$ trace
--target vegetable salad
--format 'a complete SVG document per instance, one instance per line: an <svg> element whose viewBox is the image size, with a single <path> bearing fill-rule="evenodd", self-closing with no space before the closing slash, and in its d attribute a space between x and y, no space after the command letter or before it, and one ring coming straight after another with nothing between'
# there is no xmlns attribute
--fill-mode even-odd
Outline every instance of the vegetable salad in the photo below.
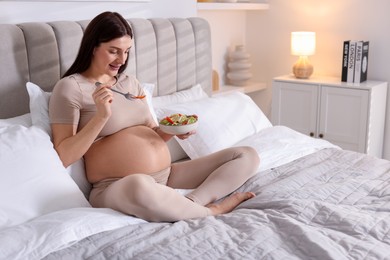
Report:
<svg viewBox="0 0 390 260"><path fill-rule="evenodd" d="M173 126L186 125L190 124L195 123L198 119L197 115L186 115L178 113L167 116L161 120L160 119L160 124L169 126Z"/></svg>

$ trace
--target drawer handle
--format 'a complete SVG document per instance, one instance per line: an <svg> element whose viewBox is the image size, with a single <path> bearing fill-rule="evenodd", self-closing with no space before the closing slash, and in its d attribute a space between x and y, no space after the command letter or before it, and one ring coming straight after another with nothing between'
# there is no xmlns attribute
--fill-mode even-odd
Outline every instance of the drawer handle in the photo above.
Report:
<svg viewBox="0 0 390 260"><path fill-rule="evenodd" d="M325 136L323 134L319 134L319 138L323 138Z"/></svg>
<svg viewBox="0 0 390 260"><path fill-rule="evenodd" d="M312 133L311 131L309 135L311 136L309 137L311 137L315 136L314 135L313 131Z"/></svg>

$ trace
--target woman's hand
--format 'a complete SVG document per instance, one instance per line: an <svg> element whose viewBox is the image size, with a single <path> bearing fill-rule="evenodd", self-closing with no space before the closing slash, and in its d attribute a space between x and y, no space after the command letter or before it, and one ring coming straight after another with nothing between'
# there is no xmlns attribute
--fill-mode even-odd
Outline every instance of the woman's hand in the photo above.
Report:
<svg viewBox="0 0 390 260"><path fill-rule="evenodd" d="M111 115L111 104L113 100L113 94L109 87L110 86L103 85L99 85L93 93L92 96L96 105L97 109L97 113L100 117L105 118L109 118Z"/></svg>
<svg viewBox="0 0 390 260"><path fill-rule="evenodd" d="M195 134L196 132L196 130L192 130L194 131L191 131L187 133L179 135L175 135L180 139L183 140L189 138L190 136Z"/></svg>
<svg viewBox="0 0 390 260"><path fill-rule="evenodd" d="M150 127L166 142L170 140L174 135L163 132L160 128L161 127L155 126ZM179 139L183 140L188 138L192 135L196 134L196 130L194 130L184 134L176 135Z"/></svg>

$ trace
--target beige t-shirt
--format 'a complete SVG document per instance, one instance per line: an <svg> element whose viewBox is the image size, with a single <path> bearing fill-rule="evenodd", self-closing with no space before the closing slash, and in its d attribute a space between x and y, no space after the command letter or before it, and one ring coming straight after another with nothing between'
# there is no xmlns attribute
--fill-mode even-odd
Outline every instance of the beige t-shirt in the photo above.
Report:
<svg viewBox="0 0 390 260"><path fill-rule="evenodd" d="M92 97L92 94L96 88L95 84L90 81L80 74L73 74L58 81L54 88L50 99L49 108L50 123L69 124L77 124L79 132L96 113L97 109ZM123 95L113 92L114 99L111 105L112 115L100 133L98 138L106 136L128 127L138 125L144 125L151 126L153 120L147 104L146 98L142 99L128 100ZM140 83L134 77L123 74L121 74L113 88L124 93L130 92L135 95L145 95Z"/></svg>

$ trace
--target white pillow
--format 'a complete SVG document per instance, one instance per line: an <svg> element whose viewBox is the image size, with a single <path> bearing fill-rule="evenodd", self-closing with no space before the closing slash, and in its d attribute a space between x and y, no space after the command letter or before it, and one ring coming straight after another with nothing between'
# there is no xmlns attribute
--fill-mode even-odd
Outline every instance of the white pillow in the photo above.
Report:
<svg viewBox="0 0 390 260"><path fill-rule="evenodd" d="M4 119L0 119L0 127L16 125L21 125L27 127L31 126L32 124L31 114L29 113L27 113L25 114L11 118Z"/></svg>
<svg viewBox="0 0 390 260"><path fill-rule="evenodd" d="M92 184L88 181L86 175L84 159L82 158L81 158L66 168L67 173L69 174L77 185L84 195L86 199L89 199L89 195L92 188Z"/></svg>
<svg viewBox="0 0 390 260"><path fill-rule="evenodd" d="M18 125L0 128L0 163L1 167L0 176L1 180L0 187L0 228L16 225L47 213L64 209L79 207L90 207L90 205L72 179L67 173L60 160L55 150L49 136L41 129L34 126L28 128Z"/></svg>
<svg viewBox="0 0 390 260"><path fill-rule="evenodd" d="M272 124L250 97L240 92L234 92L229 94L169 106L164 108L156 109L156 113L159 118L175 113L192 114L198 115L199 124L195 135L192 136L185 140L176 139L191 159L194 159L231 146L245 138L258 132L267 127L271 127Z"/></svg>
<svg viewBox="0 0 390 260"><path fill-rule="evenodd" d="M201 99L206 98L208 97L207 93L204 91L200 84L197 84L192 87L188 89L176 92L168 95L153 97L153 105L154 109L163 107L174 104L183 103L187 102Z"/></svg>
<svg viewBox="0 0 390 260"><path fill-rule="evenodd" d="M51 93L43 91L40 87L33 83L29 82L26 85L26 86L30 99L30 108L32 124L44 130L47 134L51 136L51 130L48 111L49 100ZM71 176L85 196L87 198L89 198L89 194L92 187L88 181L86 177L84 161L82 158L66 168L67 172Z"/></svg>
<svg viewBox="0 0 390 260"><path fill-rule="evenodd" d="M48 105L51 93L43 91L40 87L33 83L27 81L26 86L30 100L29 104L30 106L30 111L31 115L32 125L39 127L46 131L51 136L51 131L48 112Z"/></svg>
<svg viewBox="0 0 390 260"><path fill-rule="evenodd" d="M149 109L155 122L158 123L156 114L155 113L153 106L153 101L152 101L155 85L151 83L141 83L143 89L144 89L146 96L147 103L149 107Z"/></svg>

